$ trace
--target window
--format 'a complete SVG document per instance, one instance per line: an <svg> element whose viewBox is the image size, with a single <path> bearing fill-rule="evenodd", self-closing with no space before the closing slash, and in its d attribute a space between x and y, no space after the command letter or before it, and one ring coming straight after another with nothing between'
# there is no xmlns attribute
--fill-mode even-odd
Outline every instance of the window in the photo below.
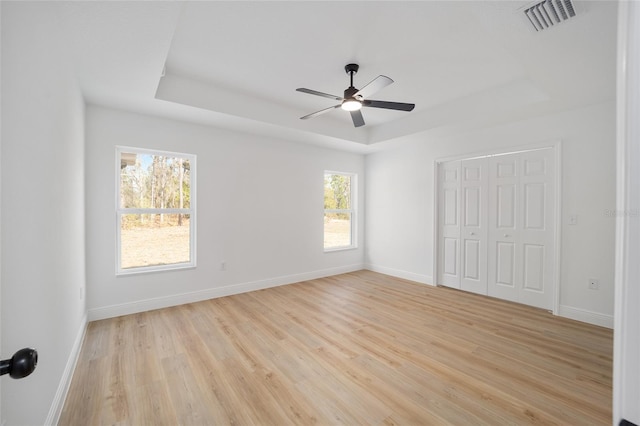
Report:
<svg viewBox="0 0 640 426"><path fill-rule="evenodd" d="M155 151L134 148L118 147L116 151L117 167L116 204L117 236L117 274L175 269L195 266L195 167L196 159L194 155Z"/></svg>
<svg viewBox="0 0 640 426"><path fill-rule="evenodd" d="M355 211L354 207L355 203L353 194L355 191L356 175L343 173L331 172L325 172L324 177L324 247L325 251L329 251L341 249L355 248Z"/></svg>

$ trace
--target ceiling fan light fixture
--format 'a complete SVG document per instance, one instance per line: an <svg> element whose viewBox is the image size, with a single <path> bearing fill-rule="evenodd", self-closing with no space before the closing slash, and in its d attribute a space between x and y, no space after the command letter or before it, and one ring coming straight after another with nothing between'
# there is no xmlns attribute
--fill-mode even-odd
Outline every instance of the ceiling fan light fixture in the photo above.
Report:
<svg viewBox="0 0 640 426"><path fill-rule="evenodd" d="M342 97L305 88L298 88L296 91L332 99L341 102L336 105L306 115L299 118L304 120L319 116L339 108L349 112L352 120L355 127L360 127L365 125L363 117L360 111L362 107L379 108L401 111L413 111L415 104L374 100L368 99L369 96L377 92L392 83L394 81L387 76L380 75L359 90L353 84L353 75L358 71L359 67L357 64L346 64L345 71L350 75L350 86L344 90L344 96Z"/></svg>
<svg viewBox="0 0 640 426"><path fill-rule="evenodd" d="M355 99L351 98L352 99L346 99L342 102L341 107L343 110L348 111L356 111L361 109L363 104L359 101Z"/></svg>

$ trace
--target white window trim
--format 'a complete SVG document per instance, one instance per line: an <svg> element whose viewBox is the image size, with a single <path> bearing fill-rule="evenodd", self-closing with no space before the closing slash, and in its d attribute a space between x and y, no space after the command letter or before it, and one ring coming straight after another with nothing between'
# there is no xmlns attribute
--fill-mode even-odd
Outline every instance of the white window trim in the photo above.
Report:
<svg viewBox="0 0 640 426"><path fill-rule="evenodd" d="M116 253L116 276L123 276L146 273L187 269L192 269L196 267L196 234L196 176L197 172L196 161L197 158L195 154L180 153L168 151L122 146L116 146L115 167L116 190L115 195ZM124 152L168 156L189 159L192 172L190 178L190 207L183 209L134 208L121 208L120 204L121 154ZM121 218L123 214L160 214L158 213L171 214L190 214L190 262L162 265L146 266L123 269L121 267L121 239L120 235L121 227Z"/></svg>
<svg viewBox="0 0 640 426"><path fill-rule="evenodd" d="M324 181L324 175L329 174L335 174L349 176L351 180L350 197L350 209L323 209L323 218L326 213L350 213L350 219L351 244L347 246L341 246L337 247L325 248L323 243L323 251L326 253L357 249L357 225L356 227L357 219L357 195L356 197L358 185L356 173L325 170L323 174L323 183ZM323 224L323 234L324 232L324 222Z"/></svg>

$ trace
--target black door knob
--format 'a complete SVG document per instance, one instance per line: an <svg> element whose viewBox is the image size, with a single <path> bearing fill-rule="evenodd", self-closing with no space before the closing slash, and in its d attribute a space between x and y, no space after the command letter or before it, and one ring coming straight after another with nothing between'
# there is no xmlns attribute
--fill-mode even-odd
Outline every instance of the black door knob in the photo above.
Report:
<svg viewBox="0 0 640 426"><path fill-rule="evenodd" d="M36 369L38 358L38 354L36 350L31 348L23 348L15 353L11 359L1 360L0 363L0 375L9 374L11 378L18 379L23 378L31 374Z"/></svg>

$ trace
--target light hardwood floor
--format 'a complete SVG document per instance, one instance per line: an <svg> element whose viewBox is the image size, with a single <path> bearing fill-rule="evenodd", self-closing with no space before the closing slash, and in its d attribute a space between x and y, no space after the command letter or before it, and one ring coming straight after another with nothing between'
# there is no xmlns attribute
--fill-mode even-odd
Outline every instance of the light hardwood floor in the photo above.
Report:
<svg viewBox="0 0 640 426"><path fill-rule="evenodd" d="M367 271L347 274L170 308L90 323L59 425L249 425L326 424L495 425L550 424L569 425L611 424L612 371L612 331L554 316L537 309L453 290L422 285Z"/></svg>

